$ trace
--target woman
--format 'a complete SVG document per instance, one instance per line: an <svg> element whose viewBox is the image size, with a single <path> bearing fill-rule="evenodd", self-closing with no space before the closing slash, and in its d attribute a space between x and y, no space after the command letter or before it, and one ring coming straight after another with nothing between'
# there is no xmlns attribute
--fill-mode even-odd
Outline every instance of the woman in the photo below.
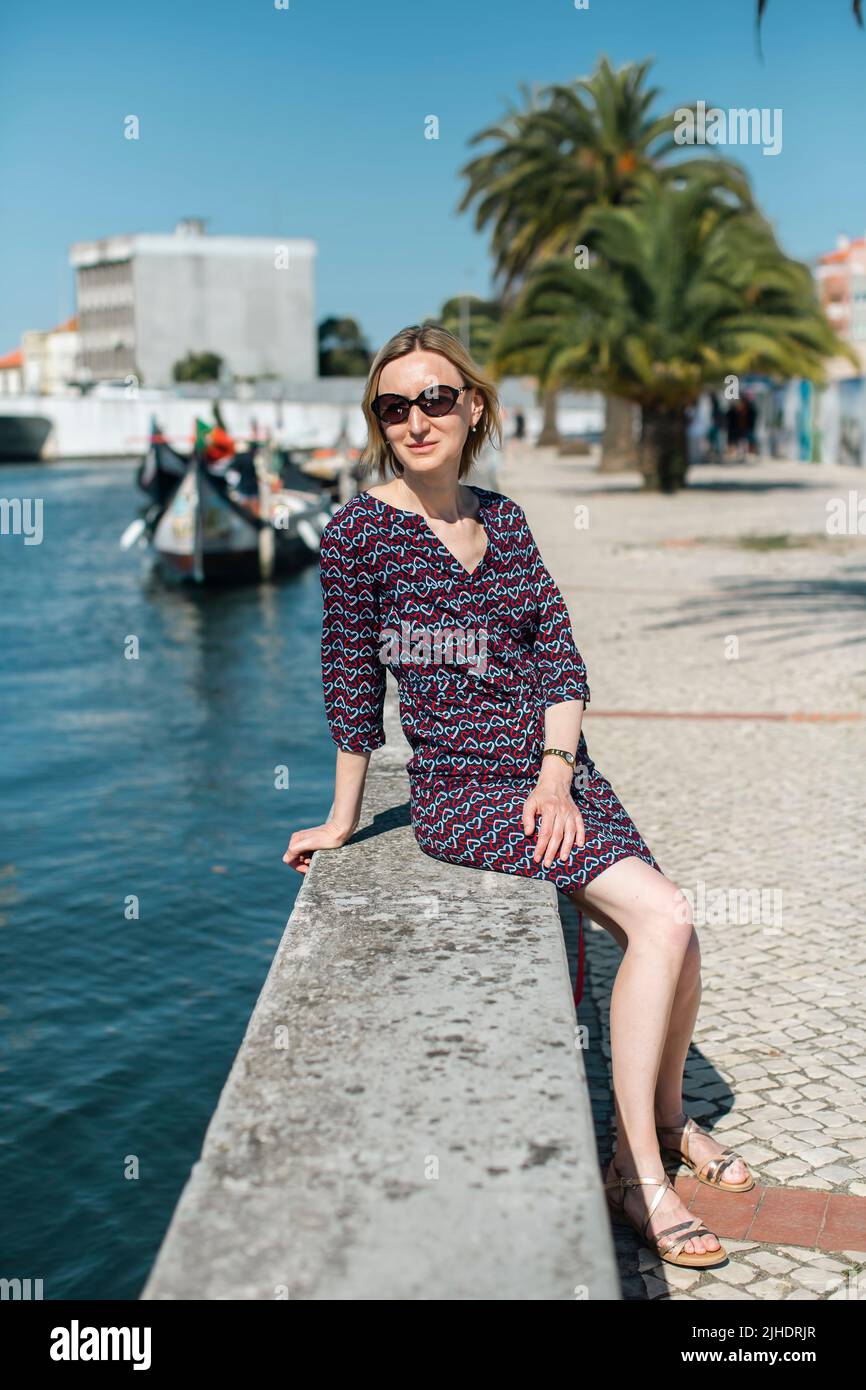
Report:
<svg viewBox="0 0 866 1390"><path fill-rule="evenodd" d="M498 395L456 337L440 327L415 326L402 330L381 349L372 365L363 401L370 436L363 460L388 481L350 498L331 518L321 540L321 578L324 600L322 655L325 710L337 751L334 801L326 824L293 833L283 860L304 874L315 851L343 846L358 827L369 754L385 742L382 714L388 667L399 682L401 724L414 753L409 763L412 829L422 851L442 861L549 880L612 935L625 953L611 995L611 1040L618 1141L605 1184L609 1203L664 1260L704 1268L727 1258L716 1236L690 1215L665 1174L659 1144L675 1146L703 1182L734 1192L755 1185L743 1162L687 1120L682 1110L682 1075L700 998L699 949L685 898L662 870L589 753L581 725L590 690L563 598L543 563L521 507L500 493L462 482L485 441L502 438Z"/></svg>

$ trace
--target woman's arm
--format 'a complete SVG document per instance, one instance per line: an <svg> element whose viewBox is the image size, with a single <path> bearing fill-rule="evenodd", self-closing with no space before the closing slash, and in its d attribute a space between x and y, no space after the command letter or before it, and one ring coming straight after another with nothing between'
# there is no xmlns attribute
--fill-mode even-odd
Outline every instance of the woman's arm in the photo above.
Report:
<svg viewBox="0 0 866 1390"><path fill-rule="evenodd" d="M306 873L315 850L340 848L352 837L359 823L365 783L370 754L337 749L334 798L327 820L318 826L292 833L283 861L302 873Z"/></svg>
<svg viewBox="0 0 866 1390"><path fill-rule="evenodd" d="M585 828L581 814L571 794L573 769L565 760L553 754L543 755L536 785L524 804L523 822L526 835L536 834L536 820L539 816L542 824L538 829L533 859L537 862L542 859L545 867L550 867L555 858L566 860L575 844L582 848L585 844ZM583 700L559 702L545 710L545 747L553 747L576 753L584 707Z"/></svg>
<svg viewBox="0 0 866 1390"><path fill-rule="evenodd" d="M381 658L379 595L360 533L348 519L335 515L323 531L320 552L320 579L323 597L321 660L325 712L332 739L340 750L368 754L385 743L383 714L386 685L386 667Z"/></svg>
<svg viewBox="0 0 866 1390"><path fill-rule="evenodd" d="M359 824L365 783L370 753L357 753L338 748L336 756L334 800L328 817L328 823L333 825L339 833L344 833L347 839L353 834Z"/></svg>
<svg viewBox="0 0 866 1390"><path fill-rule="evenodd" d="M533 653L545 704L544 725L544 746L562 749L576 755L584 710L591 697L585 664L574 640L570 618L564 598L544 563L521 508L519 526L526 561L537 598L537 616ZM574 845L585 846L585 826L571 792L574 771L566 761L552 754L542 757L536 785L524 806L523 821L527 835L535 835L537 817L542 819L537 834L534 858L548 868L555 858L567 859Z"/></svg>
<svg viewBox="0 0 866 1390"><path fill-rule="evenodd" d="M349 519L334 517L323 532L320 555L320 576L323 595L322 672L325 713L333 741L337 745L334 797L327 819L322 825L294 832L282 860L305 874L315 850L341 847L351 838L359 822L370 753L385 742L383 715L387 671L379 656L380 624L377 590L358 537Z"/></svg>
<svg viewBox="0 0 866 1390"><path fill-rule="evenodd" d="M554 747L576 754L580 737L582 720L585 705L583 699L559 702L545 709L545 747ZM563 759L557 759L552 756L543 758L541 773L547 772L547 765L557 761L564 769L571 771Z"/></svg>

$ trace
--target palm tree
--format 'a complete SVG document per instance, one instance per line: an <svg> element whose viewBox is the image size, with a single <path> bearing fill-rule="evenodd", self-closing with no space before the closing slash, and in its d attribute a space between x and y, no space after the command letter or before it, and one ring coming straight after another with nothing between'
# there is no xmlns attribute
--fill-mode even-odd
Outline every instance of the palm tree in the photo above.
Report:
<svg viewBox="0 0 866 1390"><path fill-rule="evenodd" d="M862 0L852 0L852 11L860 27L863 27ZM757 0L757 22L759 27L767 6L767 0Z"/></svg>
<svg viewBox="0 0 866 1390"><path fill-rule="evenodd" d="M469 144L493 139L497 147L471 161L462 171L469 183L457 210L463 211L476 200L475 229L490 226L494 270L505 306L513 305L519 286L533 267L546 257L564 255L584 239L589 217L600 207L628 205L644 172L658 170L662 177L695 178L713 177L743 202L751 199L746 174L730 160L696 158L665 165L666 158L679 148L674 139L676 114L652 115L658 89L647 87L648 61L614 70L604 57L591 77L568 85L554 84L532 93L523 88L524 110L512 110L502 122L479 131ZM554 391L543 392L545 422L540 442L556 442ZM603 466L629 466L632 461L608 450L603 452ZM608 415L608 444L622 413L614 408Z"/></svg>
<svg viewBox="0 0 866 1390"><path fill-rule="evenodd" d="M646 172L628 206L596 209L586 225L595 256L589 268L577 270L571 258L553 257L535 267L500 335L493 369L505 373L530 355L546 387L592 387L639 404L644 414L640 464L647 487L674 492L684 483L687 469L687 408L697 402L702 391L729 376L759 371L780 378L800 376L822 381L824 358L841 352L855 360L852 350L837 338L820 308L809 268L784 256L768 223L754 207L723 194L712 179L683 181L679 186Z"/></svg>
<svg viewBox="0 0 866 1390"><path fill-rule="evenodd" d="M468 327L468 341L464 344L478 363L483 366L488 362L492 348L502 320L503 312L501 301L495 300L484 300L474 295L458 295L445 301L438 316L424 321L443 326L463 340L464 328Z"/></svg>

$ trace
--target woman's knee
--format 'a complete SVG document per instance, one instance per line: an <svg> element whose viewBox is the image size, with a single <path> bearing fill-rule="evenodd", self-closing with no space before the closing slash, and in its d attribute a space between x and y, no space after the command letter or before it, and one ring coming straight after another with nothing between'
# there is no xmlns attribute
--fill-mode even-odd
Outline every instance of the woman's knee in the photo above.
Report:
<svg viewBox="0 0 866 1390"><path fill-rule="evenodd" d="M693 916L690 903L681 889L675 888L672 901L672 917L674 933L679 945L685 944L679 984L680 988L694 989L699 987L701 976L701 955L699 937L693 921Z"/></svg>
<svg viewBox="0 0 866 1390"><path fill-rule="evenodd" d="M684 966L688 960L690 969L694 969L700 958L697 936L694 926L691 908L688 900L679 888L668 879L658 887L644 907L644 911L636 920L643 919L643 929L650 931L654 939L680 953Z"/></svg>
<svg viewBox="0 0 866 1390"><path fill-rule="evenodd" d="M632 858L603 873L581 893L590 917L596 903L617 923L629 943L651 944L675 953L684 961L687 955L693 963L699 956L691 906L687 897L675 883L656 870L651 870L641 861Z"/></svg>

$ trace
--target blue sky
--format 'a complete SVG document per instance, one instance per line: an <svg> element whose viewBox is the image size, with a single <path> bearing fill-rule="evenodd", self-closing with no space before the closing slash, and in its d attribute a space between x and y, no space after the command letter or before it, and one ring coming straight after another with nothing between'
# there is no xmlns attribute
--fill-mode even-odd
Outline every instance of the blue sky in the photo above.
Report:
<svg viewBox="0 0 866 1390"><path fill-rule="evenodd" d="M473 154L467 138L503 115L524 84L567 81L590 73L602 53L617 64L652 56L660 110L703 98L719 107L781 107L784 148L775 158L742 146L730 151L748 167L760 201L789 253L806 258L832 246L839 231L861 236L866 230L866 35L853 23L849 0L769 0L761 62L754 40L754 0L688 5L679 0L595 0L582 12L569 0L447 0L424 5L400 0L291 0L287 10L275 10L273 0L148 1L140 6L93 0L6 6L0 18L0 354L16 346L24 328L48 327L75 311L68 247L74 241L129 231L169 231L184 214L209 217L209 232L310 237L318 243L316 313L356 316L373 347L405 324L437 312L444 298L465 290L484 295L490 288L487 234L474 232L472 214L455 214L464 184L457 171ZM141 119L140 141L123 139L123 118L132 112ZM432 113L440 119L440 140L424 140L424 118Z"/></svg>

